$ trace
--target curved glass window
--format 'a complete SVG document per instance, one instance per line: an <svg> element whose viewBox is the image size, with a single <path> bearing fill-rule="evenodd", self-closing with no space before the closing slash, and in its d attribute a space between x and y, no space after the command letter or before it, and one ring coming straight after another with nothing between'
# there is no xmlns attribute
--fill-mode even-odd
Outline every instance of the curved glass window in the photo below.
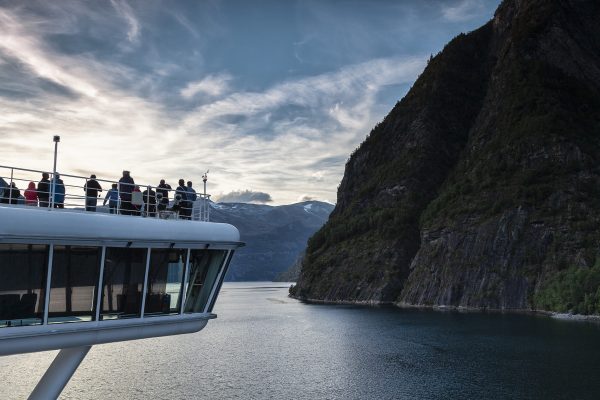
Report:
<svg viewBox="0 0 600 400"><path fill-rule="evenodd" d="M182 285L187 254L187 249L152 249L151 251L145 307L144 316L175 314L179 313L181 305Z"/></svg>
<svg viewBox="0 0 600 400"><path fill-rule="evenodd" d="M43 319L46 283L46 273L48 265L48 245L10 244L0 244L0 327L31 325L38 325L42 323Z"/></svg>
<svg viewBox="0 0 600 400"><path fill-rule="evenodd" d="M210 293L214 285L221 267L224 263L227 250L191 250L189 268L190 269L189 278L186 294L186 300L184 312L189 313L204 312L205 306L209 299Z"/></svg>
<svg viewBox="0 0 600 400"><path fill-rule="evenodd" d="M147 249L143 248L116 248L106 247L105 260L103 279L102 304L100 319L132 318L141 316L142 293L146 266Z"/></svg>
<svg viewBox="0 0 600 400"><path fill-rule="evenodd" d="M92 321L95 317L95 304L101 257L101 248L85 246L70 246L54 246L54 251L51 276L50 295L48 315L48 323L56 323Z"/></svg>

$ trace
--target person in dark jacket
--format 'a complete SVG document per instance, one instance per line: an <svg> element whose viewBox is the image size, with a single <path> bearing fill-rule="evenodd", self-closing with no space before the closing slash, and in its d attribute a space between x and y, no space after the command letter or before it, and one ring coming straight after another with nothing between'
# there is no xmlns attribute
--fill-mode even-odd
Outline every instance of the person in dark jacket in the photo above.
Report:
<svg viewBox="0 0 600 400"><path fill-rule="evenodd" d="M183 219L190 219L191 213L190 203L188 199L188 193L187 188L183 179L178 180L179 185L176 190L176 195L181 195L180 206L180 217Z"/></svg>
<svg viewBox="0 0 600 400"><path fill-rule="evenodd" d="M42 179L38 182L37 189L37 195L39 202L39 207L49 207L50 191L50 182L48 173L44 172L42 175Z"/></svg>
<svg viewBox="0 0 600 400"><path fill-rule="evenodd" d="M165 183L165 181L163 178L158 186L156 192L161 194L162 198L160 204L158 204L158 209L159 211L163 211L166 209L169 204L169 191L173 189L172 188L169 184Z"/></svg>
<svg viewBox="0 0 600 400"><path fill-rule="evenodd" d="M19 203L19 199L21 196L20 190L16 186L15 182L12 182L8 188L8 203L11 204L17 204Z"/></svg>
<svg viewBox="0 0 600 400"><path fill-rule="evenodd" d="M7 182L1 177L0 178L0 203L8 203L8 188L9 186Z"/></svg>
<svg viewBox="0 0 600 400"><path fill-rule="evenodd" d="M95 212L96 210L98 194L100 192L102 192L102 187L96 179L96 175L92 174L84 186L84 189L86 193L86 211L90 211Z"/></svg>
<svg viewBox="0 0 600 400"><path fill-rule="evenodd" d="M142 193L143 197L145 210L148 217L155 217L156 215L156 192L151 189L153 188L149 187Z"/></svg>
<svg viewBox="0 0 600 400"><path fill-rule="evenodd" d="M130 175L130 171L123 171L123 175L119 181L119 190L121 202L121 214L126 215L131 215L134 208L131 202L132 198L132 193L135 187L135 183L133 179Z"/></svg>

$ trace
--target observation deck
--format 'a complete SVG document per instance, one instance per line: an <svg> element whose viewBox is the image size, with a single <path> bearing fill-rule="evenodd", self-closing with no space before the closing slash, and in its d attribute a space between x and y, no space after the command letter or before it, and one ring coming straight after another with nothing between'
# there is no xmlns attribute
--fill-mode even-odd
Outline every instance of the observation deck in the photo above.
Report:
<svg viewBox="0 0 600 400"><path fill-rule="evenodd" d="M61 349L58 355L31 395L31 399L56 399L92 345L97 344L195 332L201 330L214 315L212 311L233 253L241 245L239 231L231 225L207 222L208 213L200 212L194 220L162 219L157 211L152 217L149 212L136 215L124 215L85 211L79 207L61 209L2 203L0 208L0 355Z"/></svg>

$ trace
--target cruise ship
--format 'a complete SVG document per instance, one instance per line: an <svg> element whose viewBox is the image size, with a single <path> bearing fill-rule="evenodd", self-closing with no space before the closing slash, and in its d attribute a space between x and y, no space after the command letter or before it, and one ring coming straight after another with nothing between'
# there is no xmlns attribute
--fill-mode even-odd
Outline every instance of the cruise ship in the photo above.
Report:
<svg viewBox="0 0 600 400"><path fill-rule="evenodd" d="M0 205L0 356L51 350L60 350L56 357L31 394L30 399L56 399L92 346L98 344L196 332L204 328L209 320L217 317L212 312L228 266L236 249L241 246L239 231L232 225L209 222L209 196L203 193L194 204L193 218L181 220L172 203L162 211L151 212L150 201L141 204L137 215L85 211L86 196L77 194L88 178L64 174L66 193L63 208L30 206L21 201L5 201L13 194L6 191L20 185L6 185ZM0 174L7 183L17 182L22 186L43 172L0 166ZM10 169L10 175L1 173L1 168ZM97 180L104 184L111 185L111 180ZM18 173L30 175L17 180Z"/></svg>

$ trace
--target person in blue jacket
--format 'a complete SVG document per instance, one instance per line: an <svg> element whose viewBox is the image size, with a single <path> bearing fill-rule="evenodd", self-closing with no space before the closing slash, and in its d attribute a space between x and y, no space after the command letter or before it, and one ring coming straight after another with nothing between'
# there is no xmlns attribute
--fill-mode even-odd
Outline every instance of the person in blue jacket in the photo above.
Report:
<svg viewBox="0 0 600 400"><path fill-rule="evenodd" d="M64 208L65 192L65 187L59 173L56 173L54 178L52 180L53 189L54 197L54 208Z"/></svg>
<svg viewBox="0 0 600 400"><path fill-rule="evenodd" d="M104 200L103 205L106 205L107 201L109 202L109 211L111 214L115 214L117 209L119 198L118 186L115 182L113 185L112 183L112 188L108 190Z"/></svg>

